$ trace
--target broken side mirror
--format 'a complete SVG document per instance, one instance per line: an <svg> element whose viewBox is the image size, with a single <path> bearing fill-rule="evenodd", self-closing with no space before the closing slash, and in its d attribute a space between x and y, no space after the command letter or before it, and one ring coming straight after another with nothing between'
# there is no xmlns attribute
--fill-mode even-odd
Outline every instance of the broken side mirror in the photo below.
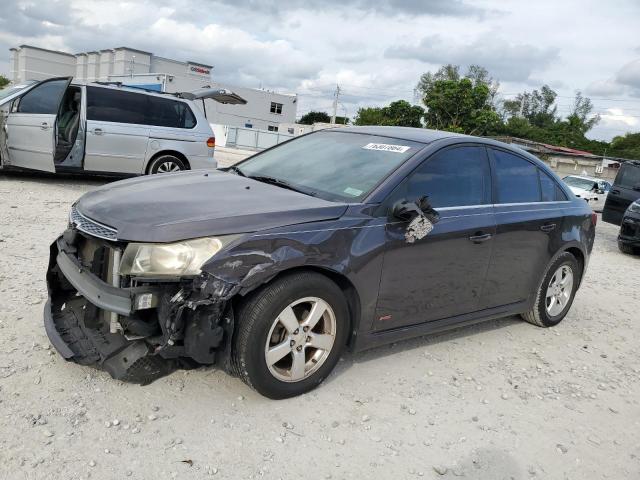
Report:
<svg viewBox="0 0 640 480"><path fill-rule="evenodd" d="M420 197L416 202L405 201L407 200L397 202L392 209L392 215L397 218L409 222L405 232L405 238L408 243L413 243L429 234L433 229L433 225L439 221L440 217L437 211L432 207L428 201L428 197Z"/></svg>
<svg viewBox="0 0 640 480"><path fill-rule="evenodd" d="M391 212L394 217L404 221L411 221L417 217L423 215L427 217L432 223L437 223L440 217L439 213L432 207L428 199L428 196L422 196L414 202L406 200L398 201L393 207Z"/></svg>

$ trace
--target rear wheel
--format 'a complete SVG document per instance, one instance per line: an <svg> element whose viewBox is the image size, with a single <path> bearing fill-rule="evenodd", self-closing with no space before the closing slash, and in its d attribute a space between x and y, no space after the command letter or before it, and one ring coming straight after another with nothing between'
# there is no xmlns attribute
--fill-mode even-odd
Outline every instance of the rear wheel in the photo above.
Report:
<svg viewBox="0 0 640 480"><path fill-rule="evenodd" d="M336 284L322 275L310 271L290 275L274 281L249 298L239 309L238 329L234 343L233 360L235 373L247 384L263 395L273 399L282 399L302 394L318 386L334 368L346 342L349 323L347 306L344 296Z"/></svg>
<svg viewBox="0 0 640 480"><path fill-rule="evenodd" d="M535 303L533 309L521 315L528 322L541 327L549 327L557 325L566 315L571 306L580 281L581 274L577 260L571 253L564 252L550 265L538 290Z"/></svg>
<svg viewBox="0 0 640 480"><path fill-rule="evenodd" d="M165 173L171 173L186 170L187 168L183 160L173 155L166 154L168 155L162 155L154 159L149 166L148 171L150 174Z"/></svg>

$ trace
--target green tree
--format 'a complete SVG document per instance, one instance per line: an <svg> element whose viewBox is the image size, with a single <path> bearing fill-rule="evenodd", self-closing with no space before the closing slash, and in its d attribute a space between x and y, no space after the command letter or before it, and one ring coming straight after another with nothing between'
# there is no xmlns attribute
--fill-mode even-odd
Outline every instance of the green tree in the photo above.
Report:
<svg viewBox="0 0 640 480"><path fill-rule="evenodd" d="M424 103L427 108L424 117L427 127L432 128L476 135L484 135L497 133L501 125L501 118L493 104L498 87L498 83L492 79L486 69L476 65L471 66L465 76L461 76L458 66L449 64L442 67L434 73L428 72L422 75L417 87L422 94Z"/></svg>
<svg viewBox="0 0 640 480"><path fill-rule="evenodd" d="M414 127L418 128L422 127L421 119L424 114L424 109L419 106L411 104L404 100L398 100L384 107L368 107L359 109L355 121L355 125L378 125L397 126Z"/></svg>
<svg viewBox="0 0 640 480"><path fill-rule="evenodd" d="M547 85L543 85L540 90L533 90L531 93L526 91L517 95L513 100L505 100L503 103L503 109L504 113L507 118L520 117L527 119L531 125L541 127L547 127L557 121L557 107L554 105L558 94Z"/></svg>
<svg viewBox="0 0 640 480"><path fill-rule="evenodd" d="M319 111L310 111L301 117L298 123L308 125L312 125L315 123L329 123L331 119L328 113Z"/></svg>
<svg viewBox="0 0 640 480"><path fill-rule="evenodd" d="M10 83L10 81L6 76L2 75L0 75L0 88L4 88L6 86Z"/></svg>
<svg viewBox="0 0 640 480"><path fill-rule="evenodd" d="M609 156L640 160L640 132L636 133L628 133L623 136L617 136L613 138L606 153Z"/></svg>

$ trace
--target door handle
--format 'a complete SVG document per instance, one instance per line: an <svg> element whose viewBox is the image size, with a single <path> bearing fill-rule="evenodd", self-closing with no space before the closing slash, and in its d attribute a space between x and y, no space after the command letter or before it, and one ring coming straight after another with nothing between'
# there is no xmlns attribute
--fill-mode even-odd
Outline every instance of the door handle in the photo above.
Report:
<svg viewBox="0 0 640 480"><path fill-rule="evenodd" d="M617 189L612 189L610 193L616 194L620 194L620 191Z"/></svg>
<svg viewBox="0 0 640 480"><path fill-rule="evenodd" d="M482 243L491 239L492 238L492 234L481 234L479 235L469 236L469 240L477 244Z"/></svg>
<svg viewBox="0 0 640 480"><path fill-rule="evenodd" d="M48 130L49 126L47 122L42 122L40 128L43 130Z"/></svg>
<svg viewBox="0 0 640 480"><path fill-rule="evenodd" d="M549 223L541 226L540 229L541 230L544 232L550 232L556 228L556 224L554 223Z"/></svg>
<svg viewBox="0 0 640 480"><path fill-rule="evenodd" d="M95 128L92 132L93 134L98 135L102 135L104 133L102 129L100 128Z"/></svg>

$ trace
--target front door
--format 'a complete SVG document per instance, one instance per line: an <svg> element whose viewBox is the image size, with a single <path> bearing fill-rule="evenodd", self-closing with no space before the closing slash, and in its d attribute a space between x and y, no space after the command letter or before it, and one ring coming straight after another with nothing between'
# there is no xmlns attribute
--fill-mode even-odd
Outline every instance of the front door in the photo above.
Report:
<svg viewBox="0 0 640 480"><path fill-rule="evenodd" d="M412 200L427 195L432 206L440 215L440 219L426 236L409 244L404 237L408 223L391 218L387 225L387 241L374 328L379 331L437 320L475 311L478 307L487 270L492 252L495 223L491 199L491 176L486 150L483 146L469 145L453 147L441 150L423 162L391 195L387 203L392 204L401 199Z"/></svg>
<svg viewBox="0 0 640 480"><path fill-rule="evenodd" d="M5 164L14 166L51 172L55 172L54 159L57 136L57 129L56 120L62 98L72 78L56 78L42 82L15 100L4 125L8 158Z"/></svg>
<svg viewBox="0 0 640 480"><path fill-rule="evenodd" d="M526 301L536 294L541 277L551 258L562 245L563 220L570 203L554 179L532 162L525 158L506 151L492 148L489 152L493 160L496 196L495 209L497 228L494 244L494 250L486 280L482 304L483 308L492 308Z"/></svg>

